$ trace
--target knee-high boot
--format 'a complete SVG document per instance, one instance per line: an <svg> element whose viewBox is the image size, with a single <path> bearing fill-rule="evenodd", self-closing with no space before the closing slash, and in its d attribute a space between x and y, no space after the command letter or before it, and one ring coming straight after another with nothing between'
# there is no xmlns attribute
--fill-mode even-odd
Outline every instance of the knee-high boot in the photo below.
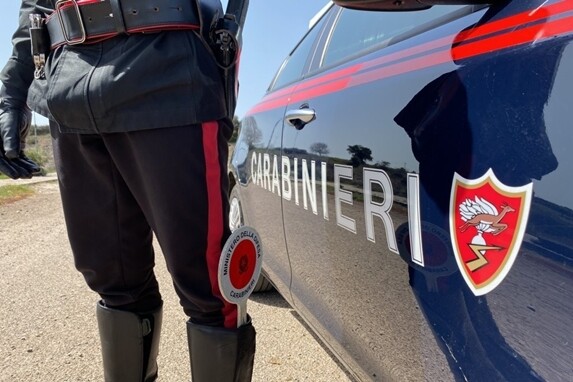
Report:
<svg viewBox="0 0 573 382"><path fill-rule="evenodd" d="M256 332L249 318L248 323L236 329L229 329L197 325L190 322L187 323L187 329L190 355L192 382L251 382L255 352Z"/></svg>
<svg viewBox="0 0 573 382"><path fill-rule="evenodd" d="M157 359L162 319L162 308L146 314L137 314L107 307L100 301L97 306L96 312L101 342L105 382L151 382L157 380Z"/></svg>

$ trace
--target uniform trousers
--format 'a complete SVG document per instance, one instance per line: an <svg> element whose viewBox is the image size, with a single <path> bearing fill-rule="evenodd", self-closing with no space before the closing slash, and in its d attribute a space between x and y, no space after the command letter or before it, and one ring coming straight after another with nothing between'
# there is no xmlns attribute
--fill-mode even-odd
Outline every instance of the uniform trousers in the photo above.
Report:
<svg viewBox="0 0 573 382"><path fill-rule="evenodd" d="M230 233L228 225L228 196L229 180L227 172L228 140L232 133L232 123L227 119L194 125L104 134L84 134L60 133L55 123L51 125L56 166L60 187L66 225L76 267L83 275L89 287L100 295L106 306L135 313L153 311L163 303L154 271L154 251L152 245L154 234L163 252L167 267L184 311L194 324L232 328L236 326L236 306L225 302L221 295L217 280L218 263L222 247Z"/></svg>

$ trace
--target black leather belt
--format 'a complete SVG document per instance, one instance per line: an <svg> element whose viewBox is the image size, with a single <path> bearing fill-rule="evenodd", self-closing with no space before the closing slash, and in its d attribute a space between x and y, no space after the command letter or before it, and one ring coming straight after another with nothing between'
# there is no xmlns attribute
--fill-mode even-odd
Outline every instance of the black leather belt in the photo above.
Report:
<svg viewBox="0 0 573 382"><path fill-rule="evenodd" d="M78 2L77 0L59 0L53 13L48 16L46 23L50 39L51 50L63 44L73 45L98 41L122 34L152 32L167 30L192 29L200 29L200 18L194 0L87 0Z"/></svg>

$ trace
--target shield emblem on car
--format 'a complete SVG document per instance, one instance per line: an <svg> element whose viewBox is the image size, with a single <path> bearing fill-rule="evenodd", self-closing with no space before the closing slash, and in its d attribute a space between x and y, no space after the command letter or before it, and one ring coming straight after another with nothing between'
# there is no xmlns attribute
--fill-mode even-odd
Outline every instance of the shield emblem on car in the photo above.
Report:
<svg viewBox="0 0 573 382"><path fill-rule="evenodd" d="M518 187L511 187L499 182L491 168L479 179L466 179L455 173L452 185L450 200L450 232L454 252L459 269L468 286L476 296L488 293L498 286L506 276L514 263L523 239L529 214L532 195L532 183Z"/></svg>

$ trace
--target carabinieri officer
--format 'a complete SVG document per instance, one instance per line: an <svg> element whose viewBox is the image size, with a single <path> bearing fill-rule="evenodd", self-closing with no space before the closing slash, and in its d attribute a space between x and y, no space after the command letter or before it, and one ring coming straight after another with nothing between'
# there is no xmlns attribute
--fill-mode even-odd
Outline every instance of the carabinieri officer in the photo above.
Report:
<svg viewBox="0 0 573 382"><path fill-rule="evenodd" d="M250 321L236 329L237 308L222 298L217 282L217 268L222 246L230 233L228 226L228 204L227 145L233 129L226 100L222 76L204 32L222 12L219 0L22 0L19 27L13 37L13 54L1 73L0 132L1 139L0 170L13 178L31 177L39 168L23 154L21 143L25 138L31 109L49 118L66 225L76 267L83 275L89 287L100 295L96 313L101 340L105 380L109 382L155 381L157 377L157 357L162 317L162 299L154 273L153 233L160 244L181 305L189 319L187 326L193 382L250 381L255 351L255 331Z"/></svg>

